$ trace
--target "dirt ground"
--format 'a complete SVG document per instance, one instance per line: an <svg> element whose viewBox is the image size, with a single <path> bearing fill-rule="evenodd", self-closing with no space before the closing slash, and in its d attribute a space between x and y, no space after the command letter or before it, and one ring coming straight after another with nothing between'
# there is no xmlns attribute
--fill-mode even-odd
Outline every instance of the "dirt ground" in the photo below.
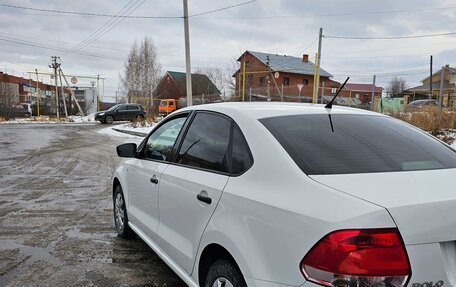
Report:
<svg viewBox="0 0 456 287"><path fill-rule="evenodd" d="M0 286L186 286L140 238L125 240L116 236L112 214L111 177L118 160L115 150L115 146L129 139L111 137L95 132L106 126L94 125L0 125Z"/></svg>

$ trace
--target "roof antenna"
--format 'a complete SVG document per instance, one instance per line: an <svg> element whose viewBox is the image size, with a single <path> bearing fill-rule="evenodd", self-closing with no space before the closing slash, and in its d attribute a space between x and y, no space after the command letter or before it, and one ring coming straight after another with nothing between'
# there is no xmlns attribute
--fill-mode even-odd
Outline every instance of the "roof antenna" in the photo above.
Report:
<svg viewBox="0 0 456 287"><path fill-rule="evenodd" d="M336 94L332 99L325 107L325 108L330 109L332 108L332 105L334 101L340 92L348 81L350 77L347 77L347 78L340 88L339 89Z"/></svg>

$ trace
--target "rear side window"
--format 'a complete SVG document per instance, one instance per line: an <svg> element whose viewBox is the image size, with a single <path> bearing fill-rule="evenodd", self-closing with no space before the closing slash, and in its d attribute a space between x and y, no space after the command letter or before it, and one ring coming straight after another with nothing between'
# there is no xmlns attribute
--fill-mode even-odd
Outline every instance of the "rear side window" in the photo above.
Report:
<svg viewBox="0 0 456 287"><path fill-rule="evenodd" d="M126 108L129 110L139 110L139 106L135 105L131 105Z"/></svg>
<svg viewBox="0 0 456 287"><path fill-rule="evenodd" d="M232 151L231 162L232 160L231 173L234 174L238 174L242 173L250 168L253 164L253 159L250 150L246 141L242 133L237 125L234 125L233 129L232 142Z"/></svg>
<svg viewBox="0 0 456 287"><path fill-rule="evenodd" d="M188 130L178 154L177 163L190 166L221 172L228 172L228 150L231 128L231 122L229 119L219 115L208 113L197 113Z"/></svg>
<svg viewBox="0 0 456 287"><path fill-rule="evenodd" d="M331 128L331 122L329 116L325 114L317 115L299 115L267 118L259 120L272 134L301 169L308 175L388 172L456 168L456 152L452 149L403 122L392 118L381 116L333 114L331 118L334 132Z"/></svg>

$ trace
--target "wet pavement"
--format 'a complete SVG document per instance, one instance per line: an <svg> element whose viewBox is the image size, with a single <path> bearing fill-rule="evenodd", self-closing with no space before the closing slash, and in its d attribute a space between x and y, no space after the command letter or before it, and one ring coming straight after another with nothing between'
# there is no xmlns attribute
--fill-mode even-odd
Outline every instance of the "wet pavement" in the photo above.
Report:
<svg viewBox="0 0 456 287"><path fill-rule="evenodd" d="M186 286L141 239L124 240L116 236L112 215L111 183L113 171L119 159L115 153L115 146L130 140L101 134L96 131L106 126L98 125L29 125L17 124L15 125L0 125L0 286Z"/></svg>

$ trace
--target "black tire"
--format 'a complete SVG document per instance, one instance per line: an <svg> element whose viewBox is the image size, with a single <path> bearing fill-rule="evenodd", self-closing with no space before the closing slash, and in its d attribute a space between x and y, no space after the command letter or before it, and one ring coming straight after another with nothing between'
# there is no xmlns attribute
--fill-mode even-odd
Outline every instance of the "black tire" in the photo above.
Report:
<svg viewBox="0 0 456 287"><path fill-rule="evenodd" d="M112 116L106 116L104 121L108 124L112 124L114 120Z"/></svg>
<svg viewBox="0 0 456 287"><path fill-rule="evenodd" d="M217 286L216 281L220 279L223 283L227 279L226 285L229 286L228 282L235 287L248 287L241 272L237 266L233 262L226 259L219 259L214 262L209 268L208 272L205 279L204 287L210 287Z"/></svg>
<svg viewBox="0 0 456 287"><path fill-rule="evenodd" d="M118 235L123 238L132 238L134 233L131 229L128 224L128 215L126 210L124 197L121 186L119 184L115 190L113 198L113 202L114 220L115 225Z"/></svg>

